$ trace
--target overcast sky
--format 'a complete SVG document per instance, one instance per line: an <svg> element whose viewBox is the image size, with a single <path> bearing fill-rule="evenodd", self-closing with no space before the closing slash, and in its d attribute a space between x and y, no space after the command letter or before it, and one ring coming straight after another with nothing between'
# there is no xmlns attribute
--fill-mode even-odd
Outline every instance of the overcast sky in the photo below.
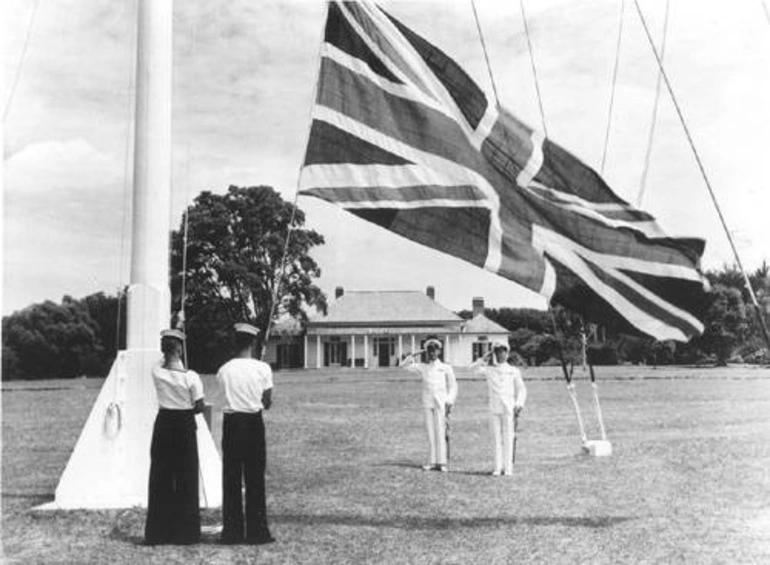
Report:
<svg viewBox="0 0 770 565"><path fill-rule="evenodd" d="M135 0L40 0L21 72L17 74L35 0L6 0L3 26L5 110L12 86L16 85L4 129L3 315L45 298L59 301L65 293L78 297L101 290L112 293L129 282L130 236L127 230L130 192ZM174 10L173 189L173 227L178 225L184 205L204 189L222 193L229 185L271 185L292 201L306 141L325 7L321 1L177 0ZM745 266L752 269L770 257L770 192L767 164L770 154L770 23L761 0L720 1L671 0L665 66ZM598 170L603 155L621 0L525 0L549 136ZM326 244L314 254L323 270L320 286L330 294L337 285L352 290L421 290L432 284L441 303L453 310L469 308L472 296L484 296L487 306L544 306L537 296L477 268L405 240L322 201L301 197L298 204L307 214L307 225L326 236ZM669 233L706 238L705 269L733 261L728 244L668 94L662 94L643 207L655 215ZM655 95L656 65L632 1L626 0L616 96L604 176L620 196L634 203L638 197ZM518 2L476 2L501 103L524 120L540 128L535 86ZM469 0L449 2L383 2L387 10L452 56L491 94L491 88ZM653 35L661 40L666 0L640 0Z"/></svg>

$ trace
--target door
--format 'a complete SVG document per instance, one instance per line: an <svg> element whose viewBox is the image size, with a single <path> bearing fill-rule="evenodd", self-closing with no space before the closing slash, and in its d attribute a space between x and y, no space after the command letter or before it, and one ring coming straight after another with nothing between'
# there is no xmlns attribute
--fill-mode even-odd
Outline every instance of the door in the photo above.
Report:
<svg viewBox="0 0 770 565"><path fill-rule="evenodd" d="M388 367L390 364L390 358L391 354L390 341L387 339L380 339L378 346L378 367Z"/></svg>

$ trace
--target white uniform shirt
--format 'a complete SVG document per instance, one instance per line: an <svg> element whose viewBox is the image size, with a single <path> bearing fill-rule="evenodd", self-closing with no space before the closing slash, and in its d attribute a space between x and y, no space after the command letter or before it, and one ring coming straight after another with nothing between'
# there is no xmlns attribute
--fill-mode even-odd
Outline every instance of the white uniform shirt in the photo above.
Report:
<svg viewBox="0 0 770 565"><path fill-rule="evenodd" d="M479 359L471 365L479 373L486 376L488 387L488 401L490 411L494 414L512 414L515 407L523 407L526 401L527 391L519 369L506 362L488 366L483 359Z"/></svg>
<svg viewBox="0 0 770 565"><path fill-rule="evenodd" d="M176 410L188 410L193 408L195 401L202 399L204 395L201 379L196 372L188 370L170 370L158 365L152 371L152 375L160 408Z"/></svg>
<svg viewBox="0 0 770 565"><path fill-rule="evenodd" d="M445 403L454 404L458 390L456 379L451 365L444 363L438 359L434 361L426 363L415 362L414 357L409 356L405 361L404 368L411 372L418 373L422 376L422 402L424 408L431 408L444 409Z"/></svg>
<svg viewBox="0 0 770 565"><path fill-rule="evenodd" d="M262 403L263 392L273 388L272 370L268 364L259 360L244 358L235 358L222 365L217 374L217 380L224 397L223 412L238 412L253 413L260 412L264 407Z"/></svg>

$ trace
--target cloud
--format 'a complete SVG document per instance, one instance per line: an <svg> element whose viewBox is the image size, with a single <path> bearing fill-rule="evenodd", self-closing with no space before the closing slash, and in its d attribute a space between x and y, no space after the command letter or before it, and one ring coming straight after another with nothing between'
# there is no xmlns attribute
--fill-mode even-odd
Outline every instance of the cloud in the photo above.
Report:
<svg viewBox="0 0 770 565"><path fill-rule="evenodd" d="M110 288L117 284L124 223L124 152L132 121L131 90L136 16L134 3L109 0L58 0L40 3L23 71L6 127L6 283L5 294L31 300L94 291L93 276ZM305 145L325 9L322 0L202 2L177 2L174 9L173 208L176 227L182 206L202 190L224 191L228 185L269 184L292 200ZM728 220L749 266L767 257L769 199L763 165L770 140L770 76L767 72L770 37L760 3L672 2L666 65ZM550 136L597 169L601 160L618 20L618 2L536 1L525 2ZM517 287L462 262L410 243L323 203L300 198L300 206L308 211L308 224L328 236L320 255L324 287L421 289L432 283L449 307L466 308L471 294L485 295L491 305L517 304ZM645 203L669 231L708 236L705 265L714 266L732 258L669 99L663 95ZM617 93L605 177L622 196L634 201L642 168L657 70L633 6L627 5ZM523 120L538 127L540 117L519 3L477 0L477 7L501 102ZM467 1L384 1L386 10L451 55L490 93L491 87L471 8ZM26 0L8 0L5 83L14 76L31 8ZM654 36L660 37L665 0L645 0L641 4ZM39 276L41 257L52 270Z"/></svg>
<svg viewBox="0 0 770 565"><path fill-rule="evenodd" d="M83 139L72 139L63 142L51 141L32 144L12 155L5 161L4 273L3 311L7 312L47 298L59 299L65 293L77 296L101 290L111 291L118 286L123 272L121 263L129 249L124 240L127 211L124 198L124 164L113 155L100 151Z"/></svg>
<svg viewBox="0 0 770 565"><path fill-rule="evenodd" d="M12 195L49 193L54 191L80 189L89 189L113 186L121 181L126 167L112 155L102 152L94 147L83 138L62 141L50 141L31 144L9 157L5 163L5 175L6 191Z"/></svg>

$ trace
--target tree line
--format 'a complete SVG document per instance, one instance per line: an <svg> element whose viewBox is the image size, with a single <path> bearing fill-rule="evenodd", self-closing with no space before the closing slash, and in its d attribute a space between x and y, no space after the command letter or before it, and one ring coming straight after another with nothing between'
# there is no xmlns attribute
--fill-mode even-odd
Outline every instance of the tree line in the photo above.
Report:
<svg viewBox="0 0 770 565"><path fill-rule="evenodd" d="M272 319L289 316L305 324L309 308L326 313L326 297L315 282L322 272L309 252L324 241L323 236L304 227L305 215L268 186L243 188L231 186L225 194L217 195L207 191L197 197L171 235L170 282L175 325L183 324L188 336L188 365L201 372L214 372L230 355L231 324L247 320L264 330ZM703 309L704 333L685 344L626 336L609 327L586 324L575 314L557 306L548 311L514 308L485 309L485 314L510 332L511 349L530 365L558 363L562 355L568 363L582 363L582 333L587 335L589 361L595 364L639 363L652 364L770 362L758 320L749 308L750 298L741 273L734 265L704 273L712 286ZM2 318L2 380L106 376L118 350L126 348L126 303L124 291L111 295L100 292L78 299L66 295L59 304L51 301L34 304ZM748 275L751 286L762 299L770 270L766 263ZM470 311L461 311L461 317L470 318ZM178 315L186 311L186 320Z"/></svg>
<svg viewBox="0 0 770 565"><path fill-rule="evenodd" d="M290 316L304 322L310 308L326 313L326 296L315 283L322 271L308 252L325 241L319 233L304 228L305 216L302 210L283 200L273 188L265 186L243 188L232 186L223 195L203 191L189 207L178 228L171 233L170 282L174 327L183 326L187 334L188 366L201 372L214 372L231 354L231 336L233 323L247 321L265 330L270 319ZM126 303L125 290L112 296L101 292L80 299L65 295L60 304L50 301L34 304L2 318L2 379L40 379L106 375L119 349L126 348Z"/></svg>
<svg viewBox="0 0 770 565"><path fill-rule="evenodd" d="M658 365L685 364L769 363L770 357L761 327L742 273L736 265L725 265L720 269L711 270L704 273L711 286L702 309L703 334L693 338L688 342L659 341L646 337L629 336L616 331L611 327L587 324L577 315L557 306L548 311L511 308L485 309L485 315L511 332L509 339L511 351L519 356L528 365L556 364L563 358L568 363L580 364L583 360L583 347L582 334L586 335L586 361L598 365L625 363ZM748 275L750 284L761 305L768 292L770 266L764 263ZM465 309L458 314L467 320L473 314Z"/></svg>

